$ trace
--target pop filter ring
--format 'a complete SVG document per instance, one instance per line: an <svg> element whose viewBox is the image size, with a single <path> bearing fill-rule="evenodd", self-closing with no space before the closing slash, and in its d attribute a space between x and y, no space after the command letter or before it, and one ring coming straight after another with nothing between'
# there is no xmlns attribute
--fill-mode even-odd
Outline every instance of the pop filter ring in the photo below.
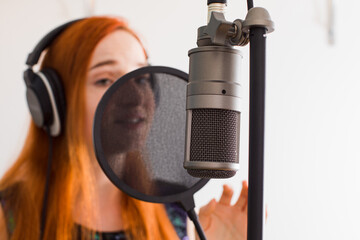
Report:
<svg viewBox="0 0 360 240"><path fill-rule="evenodd" d="M186 191L166 196L150 196L140 192L130 187L122 181L120 179L113 171L106 160L101 141L101 123L104 112L108 102L119 87L130 79L145 74L167 74L178 77L188 83L188 74L179 70L173 68L161 66L146 66L126 74L116 81L105 93L100 101L96 110L93 128L93 140L96 157L102 169L111 182L121 190L130 196L143 201L158 203L173 203L177 202L181 204L187 212L195 207L193 195L205 185L210 179L201 179Z"/></svg>

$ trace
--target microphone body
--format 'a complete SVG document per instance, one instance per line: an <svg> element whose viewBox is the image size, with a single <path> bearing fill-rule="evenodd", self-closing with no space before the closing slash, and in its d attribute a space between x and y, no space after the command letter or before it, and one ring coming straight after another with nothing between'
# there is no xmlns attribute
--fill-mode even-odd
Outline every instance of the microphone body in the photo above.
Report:
<svg viewBox="0 0 360 240"><path fill-rule="evenodd" d="M202 46L189 51L190 64L189 71L189 82L187 88L187 95L186 108L187 112L186 121L186 132L185 155L184 167L191 176L203 178L228 178L234 176L239 168L239 152L240 120L242 105L241 83L240 82L242 56L240 51L228 46Z"/></svg>

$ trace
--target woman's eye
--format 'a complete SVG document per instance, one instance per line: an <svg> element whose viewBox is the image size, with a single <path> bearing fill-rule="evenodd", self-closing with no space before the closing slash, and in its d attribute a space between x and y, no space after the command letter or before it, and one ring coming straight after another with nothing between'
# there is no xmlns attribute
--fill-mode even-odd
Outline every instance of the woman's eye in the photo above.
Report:
<svg viewBox="0 0 360 240"><path fill-rule="evenodd" d="M112 80L108 79L99 79L101 80L97 80L95 83L95 85L100 86L107 86L112 84Z"/></svg>
<svg viewBox="0 0 360 240"><path fill-rule="evenodd" d="M145 76L142 76L135 79L136 83L141 84L145 84L150 83L150 81L149 77Z"/></svg>
<svg viewBox="0 0 360 240"><path fill-rule="evenodd" d="M135 80L137 81L136 82L139 84L145 84L147 79L143 78L139 78Z"/></svg>

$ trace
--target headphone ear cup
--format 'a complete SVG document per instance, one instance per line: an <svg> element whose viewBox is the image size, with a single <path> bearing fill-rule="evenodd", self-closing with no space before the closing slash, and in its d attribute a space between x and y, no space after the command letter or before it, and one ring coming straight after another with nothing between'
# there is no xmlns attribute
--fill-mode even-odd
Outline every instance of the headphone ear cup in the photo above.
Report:
<svg viewBox="0 0 360 240"><path fill-rule="evenodd" d="M41 127L49 127L51 136L58 136L61 132L61 131L65 117L65 100L64 91L58 74L53 70L49 68L46 68L36 74L30 68L24 72L24 77L27 87L26 95L29 108L32 118L36 126Z"/></svg>
<svg viewBox="0 0 360 240"><path fill-rule="evenodd" d="M47 79L51 87L55 102L56 112L57 110L60 119L61 125L62 127L64 124L66 109L66 102L64 89L61 80L60 76L58 75L56 71L50 68L45 68L41 70L41 72Z"/></svg>
<svg viewBox="0 0 360 240"><path fill-rule="evenodd" d="M26 95L28 106L33 120L36 126L41 127L50 125L53 120L53 114L52 110L51 103L47 89L43 81L39 75L33 73L31 83L27 86Z"/></svg>

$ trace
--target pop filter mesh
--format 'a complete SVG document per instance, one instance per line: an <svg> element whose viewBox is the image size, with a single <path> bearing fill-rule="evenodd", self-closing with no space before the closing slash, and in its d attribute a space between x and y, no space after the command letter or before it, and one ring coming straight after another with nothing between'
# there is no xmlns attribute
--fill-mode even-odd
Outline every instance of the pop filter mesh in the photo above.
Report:
<svg viewBox="0 0 360 240"><path fill-rule="evenodd" d="M142 73L141 75L121 78L108 89L100 103L96 115L101 114L95 118L94 128L100 127L100 131L94 130L94 141L100 143L95 145L98 159L106 174L118 178L114 181L121 183L116 185L123 190L123 186L145 195L158 197L179 194L191 188L201 180L190 176L183 167L185 143L185 135L186 113L185 107L186 101L186 81L176 76L166 73ZM100 122L95 120L100 118Z"/></svg>

